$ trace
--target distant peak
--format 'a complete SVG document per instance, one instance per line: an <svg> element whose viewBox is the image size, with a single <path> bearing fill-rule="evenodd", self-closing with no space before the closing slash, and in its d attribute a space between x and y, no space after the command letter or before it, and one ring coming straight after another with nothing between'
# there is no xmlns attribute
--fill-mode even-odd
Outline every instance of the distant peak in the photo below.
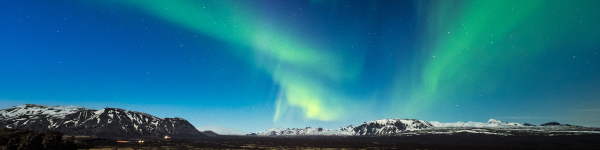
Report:
<svg viewBox="0 0 600 150"><path fill-rule="evenodd" d="M117 111L121 111L125 112L129 111L129 110L118 108L111 108L107 107L101 110L110 111L110 110Z"/></svg>
<svg viewBox="0 0 600 150"><path fill-rule="evenodd" d="M24 104L22 105L17 105L12 107L15 108L20 108L24 109L31 108L85 108L83 107L71 105L59 105L53 106L37 104Z"/></svg>
<svg viewBox="0 0 600 150"><path fill-rule="evenodd" d="M488 123L501 123L502 121L491 118L491 119L488 120Z"/></svg>
<svg viewBox="0 0 600 150"><path fill-rule="evenodd" d="M24 108L34 107L41 108L45 108L49 107L48 105L32 104L25 104L21 105L18 105L13 107Z"/></svg>

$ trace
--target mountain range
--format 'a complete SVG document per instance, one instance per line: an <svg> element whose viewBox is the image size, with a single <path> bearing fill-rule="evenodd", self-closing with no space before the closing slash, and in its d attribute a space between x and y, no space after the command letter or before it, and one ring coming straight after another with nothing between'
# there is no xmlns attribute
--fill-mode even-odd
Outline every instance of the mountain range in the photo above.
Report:
<svg viewBox="0 0 600 150"><path fill-rule="evenodd" d="M159 118L149 114L116 108L107 108L96 110L75 106L50 106L30 104L26 104L0 110L0 127L16 129L27 129L41 131L54 130L62 132L66 135L85 135L106 138L158 138L168 136L175 138L191 138L205 136L185 119L179 118Z"/></svg>
<svg viewBox="0 0 600 150"><path fill-rule="evenodd" d="M435 121L428 122L433 125L431 126L438 127L515 127L524 126L518 123L508 122L503 122L499 120L493 119L491 119L487 121L489 122L484 123L478 122L474 122L470 121L465 123L465 122L446 123L442 123Z"/></svg>
<svg viewBox="0 0 600 150"><path fill-rule="evenodd" d="M268 129L262 132L256 133L257 135L268 136L297 135L344 135L363 136L386 135L398 133L406 131L422 130L423 129L435 127L518 127L523 125L518 123L504 122L498 120L492 119L485 123L477 122L469 122L441 123L436 121L428 122L423 120L411 119L382 119L366 122L354 128L352 125L333 130L332 129L312 128L311 127L286 129L280 128L274 128Z"/></svg>
<svg viewBox="0 0 600 150"><path fill-rule="evenodd" d="M247 135L270 136L304 136L323 135L346 136L374 136L408 134L437 133L451 134L458 132L493 134L504 134L504 132L525 131L532 133L546 134L551 130L563 133L568 133L563 131L577 130L577 133L600 133L600 129L569 125L551 122L536 127L528 123L522 124L511 122L504 122L495 119L491 119L484 123L480 122L468 122L442 123L435 121L428 121L413 119L383 119L365 122L357 126L350 125L336 129L328 129L307 127L303 128L272 128L256 133L250 133L229 128L214 126L196 128L186 120L181 118L161 118L145 113L116 108L106 108L98 110L75 106L51 106L31 104L26 104L0 110L0 128L21 129L35 130L44 132L50 130L60 131L66 135L95 137L116 139L139 138L163 138L167 136L174 138L196 138L221 135Z"/></svg>
<svg viewBox="0 0 600 150"><path fill-rule="evenodd" d="M200 131L211 131L219 135L243 135L250 134L250 132L247 132L230 128L218 126L205 126L201 127L197 127L197 129Z"/></svg>

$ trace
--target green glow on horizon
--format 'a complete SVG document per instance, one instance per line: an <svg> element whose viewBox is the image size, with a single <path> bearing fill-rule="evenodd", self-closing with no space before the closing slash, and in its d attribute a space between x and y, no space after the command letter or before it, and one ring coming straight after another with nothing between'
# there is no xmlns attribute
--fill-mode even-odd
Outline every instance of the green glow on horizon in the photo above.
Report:
<svg viewBox="0 0 600 150"><path fill-rule="evenodd" d="M262 28L267 24L260 21L260 16L248 9L241 7L246 5L238 5L241 1L232 1L228 2L220 0L199 2L191 1L170 1L156 0L138 1L125 1L115 1L115 3L124 3L129 6L135 6L162 19L223 41L231 42L248 48L235 49L235 51L247 55L241 58L270 74L275 82L281 86L280 93L274 118L275 123L281 118L283 113L287 113L288 107L300 107L307 119L314 119L326 121L339 119L344 111L341 99L324 95L325 93L332 94L337 93L331 90L323 83L317 81L329 81L334 84L354 79L360 73L361 63L347 64L343 57L339 57L326 50L314 49L312 45L299 41L277 27Z"/></svg>

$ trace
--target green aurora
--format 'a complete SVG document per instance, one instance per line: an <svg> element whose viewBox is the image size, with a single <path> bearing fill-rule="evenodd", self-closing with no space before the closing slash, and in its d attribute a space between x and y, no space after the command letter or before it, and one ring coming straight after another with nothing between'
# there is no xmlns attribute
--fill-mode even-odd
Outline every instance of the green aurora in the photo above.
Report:
<svg viewBox="0 0 600 150"><path fill-rule="evenodd" d="M575 3L568 1L552 1L532 0L528 1L507 0L503 1L439 1L417 2L418 43L415 54L421 54L409 60L400 60L401 66L410 66L408 70L404 68L390 68L397 71L391 87L383 87L393 89L385 96L372 96L388 100L387 111L394 116L417 117L419 113L430 112L441 104L446 105L490 100L481 97L495 94L497 99L507 98L511 94L521 94L525 91L539 92L540 86L556 86L563 83L530 86L524 84L540 83L553 80L547 73L569 68L573 63L563 62L593 54L593 50L600 48L598 44L599 37L600 29L599 2ZM275 122L295 113L301 113L305 119L328 121L348 119L346 114L359 112L351 111L360 108L372 110L375 104L363 102L368 100L354 98L344 87L358 81L363 70L364 58L359 54L366 53L366 49L352 50L353 55L346 53L355 47L351 45L333 46L322 46L301 35L301 31L282 26L262 18L261 12L242 1L225 1L219 0L198 2L149 0L143 2L126 0L113 2L137 8L164 20L243 48L231 49L230 54L269 74L279 87L274 117ZM324 5L324 3L313 1L313 5ZM331 5L337 5L335 1L329 1ZM548 91L556 91L562 89L554 88ZM522 85L530 89L519 89ZM558 58L561 62L553 62Z"/></svg>
<svg viewBox="0 0 600 150"><path fill-rule="evenodd" d="M275 82L281 87L277 102L277 106L274 121L279 120L289 107L300 107L306 118L326 121L340 119L345 111L349 106L345 105L349 100L345 99L326 84L337 84L354 80L361 70L360 58L339 57L341 54L335 54L330 50L321 50L316 46L306 44L291 39L298 39L293 34L269 25L268 22L250 18L261 18L248 8L241 7L241 1L228 2L219 0L211 1L204 1L200 4L192 1L173 1L151 0L143 3L136 1L123 1L125 5L134 6L163 19L198 32L237 45L242 45L247 48L234 49L233 53L243 59L270 74ZM348 59L352 59L358 62L349 62Z"/></svg>
<svg viewBox="0 0 600 150"><path fill-rule="evenodd" d="M480 96L494 95L509 98L507 95L533 92L552 86L560 87L563 81L557 83L555 77L549 74L574 66L590 67L590 62L578 62L577 58L584 58L593 56L595 51L599 48L600 35L590 33L600 33L600 16L598 12L599 1L589 1L578 3L567 1L549 1L535 0L527 1L509 0L507 1L449 1L423 2L422 6L424 11L420 17L423 39L421 46L425 56L414 63L418 71L411 80L418 79L422 81L410 86L412 95L408 98L404 95L395 95L397 101L391 106L406 106L400 111L392 111L408 116L419 113L435 103L466 103L488 100ZM407 87L402 83L416 83L411 81L396 79L396 91ZM594 74L588 74L581 79L594 78ZM593 89L582 90L592 94ZM551 89L556 92L566 89ZM583 88L591 85L579 85ZM534 89L524 89L520 87L528 87ZM398 70L399 74L406 70ZM534 83L542 85L526 85Z"/></svg>

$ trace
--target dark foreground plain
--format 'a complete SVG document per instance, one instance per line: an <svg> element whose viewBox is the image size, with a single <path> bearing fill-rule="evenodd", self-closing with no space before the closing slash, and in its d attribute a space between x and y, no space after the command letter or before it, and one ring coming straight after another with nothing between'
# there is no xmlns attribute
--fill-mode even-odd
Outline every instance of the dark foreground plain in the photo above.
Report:
<svg viewBox="0 0 600 150"><path fill-rule="evenodd" d="M465 150L474 149L481 150L485 149L496 150L503 150L507 149L518 150L545 150L596 149L600 149L600 135L596 134L556 136L503 136L465 133L464 134L442 135L426 135L398 137L399 136L387 137L319 136L272 137L240 136L222 136L212 137L190 140L178 139L155 141L144 141L144 143L120 143L113 140L103 139L90 139L79 141L79 148L96 149L116 149L155 150L173 150L196 149L384 149L421 150Z"/></svg>

